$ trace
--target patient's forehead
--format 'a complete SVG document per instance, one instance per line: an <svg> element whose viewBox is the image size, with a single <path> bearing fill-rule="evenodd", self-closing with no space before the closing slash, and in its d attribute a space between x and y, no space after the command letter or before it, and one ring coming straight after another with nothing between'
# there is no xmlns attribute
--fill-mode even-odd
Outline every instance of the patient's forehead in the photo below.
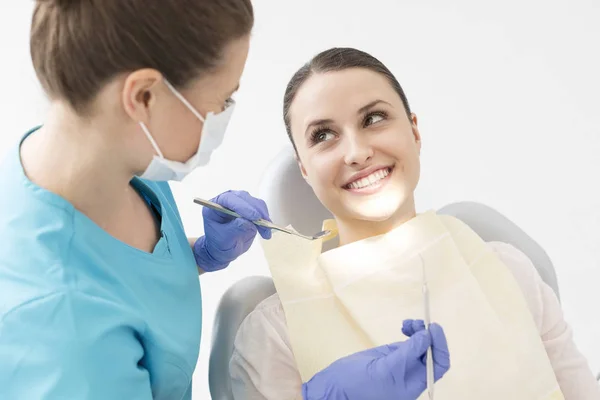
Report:
<svg viewBox="0 0 600 400"><path fill-rule="evenodd" d="M347 70L313 74L299 89L290 108L290 114L293 131L299 130L303 132L311 121L318 119L325 119L342 120L349 117L355 117L358 109L375 100L383 100L394 105L401 105L401 100L390 84L387 78L381 74L362 68L352 68Z"/></svg>

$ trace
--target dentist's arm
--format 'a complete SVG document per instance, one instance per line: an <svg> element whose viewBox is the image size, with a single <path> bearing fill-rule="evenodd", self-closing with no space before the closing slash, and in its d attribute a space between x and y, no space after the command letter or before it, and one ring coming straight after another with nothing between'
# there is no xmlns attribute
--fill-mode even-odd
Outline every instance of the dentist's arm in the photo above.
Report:
<svg viewBox="0 0 600 400"><path fill-rule="evenodd" d="M196 237L188 237L188 242L192 250L193 253L194 251L194 246L197 241L200 238ZM199 266L197 266L199 276L204 274L206 272Z"/></svg>
<svg viewBox="0 0 600 400"><path fill-rule="evenodd" d="M228 191L210 200L240 214L244 218L234 218L228 215L209 208L203 208L204 229L205 235L197 239L189 239L200 274L207 272L214 272L225 268L233 261L248 250L256 237L257 231L265 240L271 237L270 229L258 227L250 221L261 219L270 220L265 202L243 191Z"/></svg>

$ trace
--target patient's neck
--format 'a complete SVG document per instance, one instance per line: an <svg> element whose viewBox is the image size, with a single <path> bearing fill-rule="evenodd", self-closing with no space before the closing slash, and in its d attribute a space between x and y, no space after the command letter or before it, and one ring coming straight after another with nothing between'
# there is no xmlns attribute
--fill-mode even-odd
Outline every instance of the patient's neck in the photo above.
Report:
<svg viewBox="0 0 600 400"><path fill-rule="evenodd" d="M383 221L373 221L353 219L346 220L336 216L336 221L338 229L339 244L340 246L387 233L403 224L416 216L416 212L414 200L405 202L390 218Z"/></svg>

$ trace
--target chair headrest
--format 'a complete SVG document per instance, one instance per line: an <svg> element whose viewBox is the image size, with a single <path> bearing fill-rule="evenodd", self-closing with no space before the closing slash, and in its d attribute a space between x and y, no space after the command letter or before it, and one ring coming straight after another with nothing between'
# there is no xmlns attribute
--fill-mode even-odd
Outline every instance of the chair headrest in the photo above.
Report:
<svg viewBox="0 0 600 400"><path fill-rule="evenodd" d="M303 178L296 160L294 151L291 146L286 146L274 159L269 165L262 179L258 194L268 205L271 218L274 223L284 226L292 225L298 232L311 235L321 230L323 221L332 218L332 214L319 202L309 184ZM337 245L337 238L324 243L324 251Z"/></svg>

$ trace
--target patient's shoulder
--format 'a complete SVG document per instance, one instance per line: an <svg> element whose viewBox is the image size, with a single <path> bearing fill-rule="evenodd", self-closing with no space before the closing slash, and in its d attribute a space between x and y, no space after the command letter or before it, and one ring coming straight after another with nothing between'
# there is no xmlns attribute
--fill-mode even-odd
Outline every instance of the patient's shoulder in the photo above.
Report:
<svg viewBox="0 0 600 400"><path fill-rule="evenodd" d="M536 268L530 259L521 251L512 245L504 242L491 241L493 242L488 242L488 246L494 251L499 258L510 270L523 289L531 289L538 286L541 280L541 278Z"/></svg>
<svg viewBox="0 0 600 400"><path fill-rule="evenodd" d="M243 320L242 326L246 325L251 326L259 324L260 325L264 325L264 324L277 326L283 323L285 326L285 313L279 296L276 292L258 304L253 311L249 313L247 317Z"/></svg>
<svg viewBox="0 0 600 400"><path fill-rule="evenodd" d="M248 314L241 324L235 339L236 348L239 346L244 347L245 343L259 340L272 342L276 341L289 348L289 340L284 310L278 294L277 293L267 298L257 305L253 311Z"/></svg>
<svg viewBox="0 0 600 400"><path fill-rule="evenodd" d="M544 298L542 294L544 283L535 266L528 256L518 249L510 244L502 242L488 242L489 246L497 255L503 263L511 272L520 288L529 308L537 327L541 330L544 308Z"/></svg>
<svg viewBox="0 0 600 400"><path fill-rule="evenodd" d="M280 299L278 293L275 293L264 300L258 304L252 312L265 313L271 313L276 314L283 313L283 307Z"/></svg>
<svg viewBox="0 0 600 400"><path fill-rule="evenodd" d="M238 330L229 364L232 391L235 399L285 399L300 398L302 380L298 370L289 339L282 305L279 296L275 294L262 301L255 308L245 319Z"/></svg>

